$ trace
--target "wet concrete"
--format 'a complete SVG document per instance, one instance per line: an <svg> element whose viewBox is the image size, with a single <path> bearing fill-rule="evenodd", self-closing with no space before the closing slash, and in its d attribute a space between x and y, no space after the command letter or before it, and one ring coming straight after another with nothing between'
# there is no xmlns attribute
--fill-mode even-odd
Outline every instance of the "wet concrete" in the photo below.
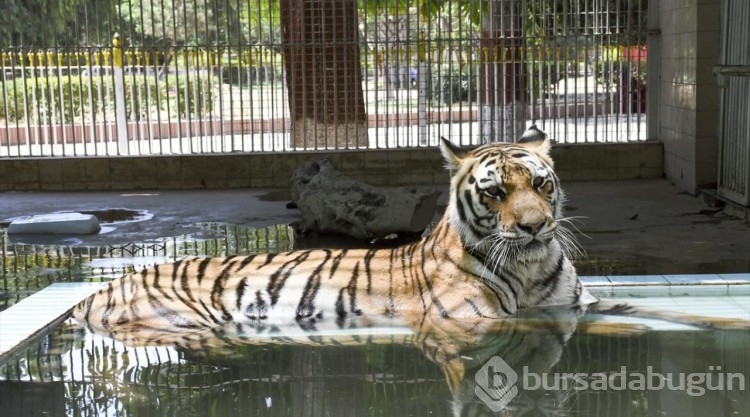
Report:
<svg viewBox="0 0 750 417"><path fill-rule="evenodd" d="M567 216L582 216L580 229L585 236L579 234L579 240L589 256L580 263L581 267L588 264L598 270L599 274L623 274L638 273L658 274L750 272L750 222L726 214L721 209L710 206L701 198L691 196L663 180L595 182L571 182L565 187L569 195Z"/></svg>
<svg viewBox="0 0 750 417"><path fill-rule="evenodd" d="M750 272L750 222L729 215L697 198L686 194L663 180L601 182L568 182L565 186L568 196L568 215L579 229L576 234L588 257L576 261L583 274L644 274ZM297 210L287 208L288 191L283 189L265 190L233 189L204 191L78 192L0 192L0 221L7 222L18 216L66 211L110 213L112 217L101 234L73 238L41 236L12 237L28 243L91 245L115 245L202 232L206 232L198 224L209 222L261 227L291 223L297 219ZM134 218L122 218L127 212L122 210L139 212ZM445 206L447 187L441 196L439 204ZM338 245L336 240L324 242L330 246Z"/></svg>
<svg viewBox="0 0 750 417"><path fill-rule="evenodd" d="M297 219L296 210L286 209L287 200L267 199L268 190L238 190L125 192L10 192L0 193L0 223L7 223L16 217L34 214L73 211L105 214L102 232L96 235L64 237L34 235L10 236L12 242L43 244L74 244L95 246L118 245L196 233L205 232L198 224L207 222L246 225L262 227L283 223L290 223ZM113 214L134 211L140 213L130 218Z"/></svg>

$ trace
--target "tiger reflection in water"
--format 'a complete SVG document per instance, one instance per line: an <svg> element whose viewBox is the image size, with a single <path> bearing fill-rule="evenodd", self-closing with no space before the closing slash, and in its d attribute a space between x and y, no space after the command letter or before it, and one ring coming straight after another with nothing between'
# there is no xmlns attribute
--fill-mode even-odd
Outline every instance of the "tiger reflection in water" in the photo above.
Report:
<svg viewBox="0 0 750 417"><path fill-rule="evenodd" d="M584 289L569 258L578 251L562 213L564 197L549 154L550 142L543 134L526 143L492 143L467 151L443 139L440 148L451 174L449 202L443 217L429 234L418 242L395 248L366 250L326 249L221 258L188 259L152 267L117 279L75 307L72 316L92 331L135 345L170 344L193 350L224 343L313 343L321 338L297 338L282 336L291 328L308 331L351 328L407 326L413 335L402 339L370 337L372 342L411 343L442 368L453 393L456 414L464 415L472 395L473 369L495 354L512 363L532 364L541 371L555 364L567 340L574 331L615 333L635 330L607 324L588 323L582 330L578 319L586 310L655 316L710 327L747 328L748 322L654 312L598 301ZM569 305L551 316L523 317L529 307ZM335 341L323 338L321 344Z"/></svg>
<svg viewBox="0 0 750 417"><path fill-rule="evenodd" d="M693 316L621 305L595 303L586 305L531 307L520 310L509 318L439 319L426 317L408 322L394 319L380 323L374 328L353 327L345 329L356 335L348 335L339 328L293 329L276 326L261 326L245 323L227 323L221 326L186 332L162 331L144 328L126 333L100 333L120 341L129 346L168 346L186 352L196 359L209 351L211 357L232 357L237 354L236 348L248 345L262 347L286 345L320 348L331 346L404 345L412 346L441 369L452 397L446 404L453 416L512 416L519 417L568 416L577 394L573 387L551 390L544 389L524 390L519 381L516 385L518 389L507 404L503 402L501 410L492 407L492 403L503 400L503 393L479 383L476 377L491 360L499 357L520 377L525 366L527 372L539 375L547 373L558 363L571 337L602 336L615 340L620 337L626 344L628 338L640 335L649 330L646 326L612 320L602 321L598 315L623 315L675 321L697 326L706 326L706 317L695 320ZM714 322L711 327L742 329L749 325L740 321L722 321L723 325ZM483 390L487 395L482 398L477 391ZM254 375L261 379L271 375Z"/></svg>

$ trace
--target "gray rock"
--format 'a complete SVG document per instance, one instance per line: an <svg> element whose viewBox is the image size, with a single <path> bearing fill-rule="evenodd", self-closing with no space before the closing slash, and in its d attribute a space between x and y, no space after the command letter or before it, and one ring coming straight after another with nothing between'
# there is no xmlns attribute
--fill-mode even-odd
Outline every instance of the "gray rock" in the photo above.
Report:
<svg viewBox="0 0 750 417"><path fill-rule="evenodd" d="M423 192L413 187L379 188L357 181L336 170L327 158L310 161L294 172L291 182L291 191L292 199L300 211L300 219L295 226L299 233L338 234L369 241L395 234L407 234L421 233L429 224L434 216L439 192Z"/></svg>
<svg viewBox="0 0 750 417"><path fill-rule="evenodd" d="M16 219L11 222L8 227L8 234L58 234L81 235L94 234L99 232L101 228L97 217L90 214L85 214L74 212L56 213L28 216Z"/></svg>

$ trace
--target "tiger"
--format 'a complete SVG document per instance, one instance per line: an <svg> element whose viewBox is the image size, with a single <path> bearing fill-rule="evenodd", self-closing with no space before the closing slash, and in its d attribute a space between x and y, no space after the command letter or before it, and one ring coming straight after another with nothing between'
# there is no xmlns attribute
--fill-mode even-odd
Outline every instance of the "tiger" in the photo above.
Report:
<svg viewBox="0 0 750 417"><path fill-rule="evenodd" d="M563 211L565 199L551 156L551 144L547 135L533 135L516 143L498 142L466 150L443 138L439 148L450 177L447 207L436 225L420 240L393 248L349 249L314 249L255 255L184 259L134 272L115 280L74 307L72 317L90 330L133 345L171 345L197 352L226 344L292 344L311 345L379 343L411 344L442 369L453 397L454 415L485 414L475 395L475 372L488 359L497 354L517 364L536 363L541 372L556 364L568 338L575 332L616 335L642 331L638 325L606 322L580 322L580 318L590 313L621 314L664 319L708 327L750 329L749 321L682 315L598 300L583 287L572 261L580 252ZM394 334L369 333L367 337L320 338L320 329L393 328L395 322L411 331Z"/></svg>
<svg viewBox="0 0 750 417"><path fill-rule="evenodd" d="M583 287L571 259L579 249L563 215L565 196L555 172L548 135L530 135L516 143L497 142L466 150L441 137L440 150L450 175L448 204L440 220L421 240L393 248L347 249L316 249L254 255L182 259L172 263L158 265L118 278L75 306L71 316L91 330L115 335L151 329L179 333L223 326L228 323L242 323L258 326L297 326L301 328L371 326L400 320L408 325L425 321L426 317L443 320L494 319L510 317L523 308L550 305L587 305L598 301Z"/></svg>
<svg viewBox="0 0 750 417"><path fill-rule="evenodd" d="M73 317L93 328L126 330L131 327L190 329L218 326L228 322L296 324L305 327L332 320L342 327L348 323L415 314L450 318L473 317L506 317L525 307L550 304L574 304L588 297L566 252L572 235L561 224L564 197L549 154L549 140L546 136L541 140L518 143L492 143L468 151L441 137L440 149L451 175L448 205L443 216L426 236L419 241L391 249L319 249L255 255L188 259L155 266L113 281L74 308Z"/></svg>

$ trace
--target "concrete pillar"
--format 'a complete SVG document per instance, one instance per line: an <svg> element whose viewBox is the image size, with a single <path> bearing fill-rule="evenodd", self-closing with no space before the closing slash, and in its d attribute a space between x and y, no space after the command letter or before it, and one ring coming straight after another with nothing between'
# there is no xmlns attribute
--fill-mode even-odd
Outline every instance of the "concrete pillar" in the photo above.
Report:
<svg viewBox="0 0 750 417"><path fill-rule="evenodd" d="M719 90L712 72L713 67L719 63L720 43L721 0L686 1L682 0L661 0L659 10L659 27L661 31L661 44L658 58L660 62L661 74L659 85L659 137L664 143L664 164L666 178L690 193L696 193L702 188L714 186L717 177L719 105Z"/></svg>

